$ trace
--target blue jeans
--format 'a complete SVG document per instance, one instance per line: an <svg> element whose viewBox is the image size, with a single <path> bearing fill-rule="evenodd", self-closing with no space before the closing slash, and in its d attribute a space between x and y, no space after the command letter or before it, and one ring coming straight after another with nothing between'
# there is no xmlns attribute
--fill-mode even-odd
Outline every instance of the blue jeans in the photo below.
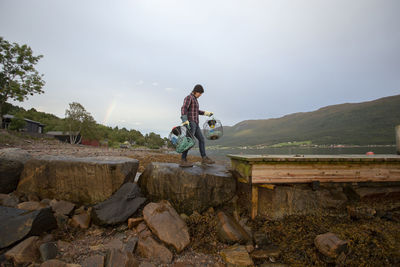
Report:
<svg viewBox="0 0 400 267"><path fill-rule="evenodd" d="M206 156L205 149L205 141L202 133L198 123L197 123L193 121L189 121L190 125L190 130L193 135L198 139L199 143L199 148L201 156L204 157ZM182 153L182 159L186 160L187 156L188 153L190 149Z"/></svg>

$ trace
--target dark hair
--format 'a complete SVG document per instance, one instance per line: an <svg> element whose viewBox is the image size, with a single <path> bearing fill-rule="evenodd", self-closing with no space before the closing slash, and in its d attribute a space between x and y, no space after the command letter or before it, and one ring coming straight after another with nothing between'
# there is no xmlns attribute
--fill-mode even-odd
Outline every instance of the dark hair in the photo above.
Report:
<svg viewBox="0 0 400 267"><path fill-rule="evenodd" d="M192 92L204 93L204 89L203 89L202 85L198 84L196 85L195 86Z"/></svg>

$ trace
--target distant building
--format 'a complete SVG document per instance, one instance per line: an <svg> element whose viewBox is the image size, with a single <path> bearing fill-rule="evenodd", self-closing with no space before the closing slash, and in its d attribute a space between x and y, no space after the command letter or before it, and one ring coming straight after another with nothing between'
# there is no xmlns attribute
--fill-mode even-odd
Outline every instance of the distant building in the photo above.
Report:
<svg viewBox="0 0 400 267"><path fill-rule="evenodd" d="M39 122L31 120L24 118L24 120L26 123L26 125L22 131L30 133L43 133L43 129L45 125ZM11 122L15 117L15 116L7 114L2 116L4 117L3 118L1 127L5 129L8 129Z"/></svg>
<svg viewBox="0 0 400 267"><path fill-rule="evenodd" d="M63 142L71 143L70 142L70 137L69 132L55 131L50 131L45 134L52 136L57 139ZM78 136L77 140L81 140L80 135L79 133ZM72 135L76 135L76 132L75 134Z"/></svg>

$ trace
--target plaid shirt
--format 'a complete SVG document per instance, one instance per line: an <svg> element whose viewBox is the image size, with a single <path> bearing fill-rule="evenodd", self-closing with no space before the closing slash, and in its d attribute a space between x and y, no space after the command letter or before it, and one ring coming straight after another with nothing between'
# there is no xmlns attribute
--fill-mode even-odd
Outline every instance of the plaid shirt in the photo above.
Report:
<svg viewBox="0 0 400 267"><path fill-rule="evenodd" d="M204 111L200 110L199 109L199 105L197 99L192 92L191 94L185 97L182 108L181 109L181 115L187 115L189 121L193 121L197 123L198 125L199 121L199 115L204 115Z"/></svg>

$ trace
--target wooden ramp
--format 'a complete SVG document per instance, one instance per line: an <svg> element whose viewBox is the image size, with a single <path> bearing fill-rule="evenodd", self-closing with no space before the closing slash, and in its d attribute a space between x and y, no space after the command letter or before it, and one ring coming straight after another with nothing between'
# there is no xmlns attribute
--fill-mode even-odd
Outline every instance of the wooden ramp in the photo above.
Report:
<svg viewBox="0 0 400 267"><path fill-rule="evenodd" d="M252 184L252 219L257 215L258 197L258 186L274 189L274 184L308 183L345 182L400 182L400 156L396 155L374 155L370 156L362 155L297 155L293 156L283 155L227 155L231 160L232 169L236 172L239 183L240 182Z"/></svg>

